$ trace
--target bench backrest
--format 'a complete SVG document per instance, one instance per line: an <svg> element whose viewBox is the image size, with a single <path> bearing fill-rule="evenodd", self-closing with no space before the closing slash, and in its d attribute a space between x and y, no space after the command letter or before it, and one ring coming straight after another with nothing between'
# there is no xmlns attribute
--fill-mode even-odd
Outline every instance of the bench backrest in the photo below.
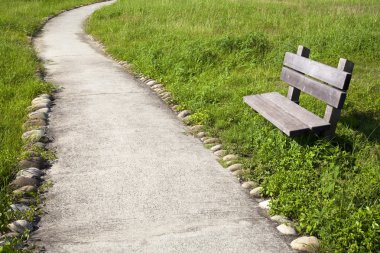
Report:
<svg viewBox="0 0 380 253"><path fill-rule="evenodd" d="M354 65L352 62L341 58L337 68L332 67L309 59L310 50L300 45L298 48L297 54L286 52L283 64L281 79L289 84L288 98L294 102L299 103L300 92L302 91L311 95L325 102L327 106L324 118L327 121L331 123L331 128L327 134L330 135L334 133L338 119L339 121L340 111L344 104L347 89L348 89L351 78Z"/></svg>

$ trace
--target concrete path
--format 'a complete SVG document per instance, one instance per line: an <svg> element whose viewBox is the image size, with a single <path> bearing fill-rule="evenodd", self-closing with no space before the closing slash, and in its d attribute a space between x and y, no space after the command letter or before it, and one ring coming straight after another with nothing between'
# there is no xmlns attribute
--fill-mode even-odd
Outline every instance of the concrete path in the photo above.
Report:
<svg viewBox="0 0 380 253"><path fill-rule="evenodd" d="M241 187L237 180L218 164L213 154L203 146L199 140L185 134L185 128L163 102L144 85L125 72L122 67L104 55L90 41L83 31L82 24L93 11L110 3L100 3L67 12L49 21L35 44L40 57L45 61L47 80L63 87L56 100L56 104L51 115L50 128L55 140L53 144L59 158L48 174L54 185L47 194L46 207L38 230L32 236L33 242L46 247L47 252L242 252L290 252L289 248L270 222L258 214L257 205Z"/></svg>

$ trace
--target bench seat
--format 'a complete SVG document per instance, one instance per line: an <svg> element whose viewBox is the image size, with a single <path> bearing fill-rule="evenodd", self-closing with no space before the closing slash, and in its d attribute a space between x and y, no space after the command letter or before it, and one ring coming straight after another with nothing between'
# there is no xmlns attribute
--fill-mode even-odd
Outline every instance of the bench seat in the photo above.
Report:
<svg viewBox="0 0 380 253"><path fill-rule="evenodd" d="M267 119L287 135L291 137L304 134L311 131L317 133L326 130L330 127L330 123L326 121L314 114L308 111L292 101L276 92L247 96L244 97L244 102Z"/></svg>

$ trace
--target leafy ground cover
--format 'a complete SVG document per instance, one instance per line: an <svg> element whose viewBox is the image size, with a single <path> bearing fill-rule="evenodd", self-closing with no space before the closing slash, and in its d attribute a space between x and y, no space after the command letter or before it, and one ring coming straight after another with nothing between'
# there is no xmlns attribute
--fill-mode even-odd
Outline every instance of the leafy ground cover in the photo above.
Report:
<svg viewBox="0 0 380 253"><path fill-rule="evenodd" d="M295 220L299 232L318 236L323 241L323 250L331 252L376 252L380 250L380 126L380 18L380 2L368 0L343 0L335 1L313 0L274 1L264 0L120 0L115 4L96 12L87 26L88 31L105 44L109 53L121 60L125 60L132 64L134 71L151 77L163 83L182 107L193 111L191 122L205 125L210 133L221 138L229 151L238 153L247 170L244 177L258 182L264 186L265 194L272 197L272 212L286 215ZM244 95L275 91L286 94L287 86L278 79L285 51L296 51L298 44L311 48L311 58L337 67L339 57L347 58L356 64L346 103L336 136L331 142L314 136L292 139L287 137L241 102ZM324 112L324 105L309 96L301 94L301 105L321 116Z"/></svg>
<svg viewBox="0 0 380 253"><path fill-rule="evenodd" d="M22 123L25 121L27 113L26 109L34 97L41 93L50 91L51 85L44 82L39 79L37 72L41 67L30 42L30 37L36 33L46 17L56 14L65 9L87 3L96 2L93 0L1 0L0 3L0 114L0 232L4 231L9 221L14 218L14 214L8 210L10 198L8 196L6 187L9 181L16 171L16 163L22 147L21 137L22 131Z"/></svg>

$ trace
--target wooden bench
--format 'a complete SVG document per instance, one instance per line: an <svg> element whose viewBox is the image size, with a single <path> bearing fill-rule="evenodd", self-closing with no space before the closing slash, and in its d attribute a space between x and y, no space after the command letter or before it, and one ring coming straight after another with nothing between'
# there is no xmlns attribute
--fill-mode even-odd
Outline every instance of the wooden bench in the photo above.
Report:
<svg viewBox="0 0 380 253"><path fill-rule="evenodd" d="M346 92L349 86L354 65L351 61L340 58L338 68L334 68L329 66L309 59L310 50L302 46L298 46L297 54L286 52L283 64L281 79L290 85L287 98L276 92L247 96L244 97L244 102L271 122L287 135L292 137L312 132L322 134L330 137L334 134L346 96ZM327 105L323 119L305 109L298 105L301 91L305 92L318 99L325 102Z"/></svg>

